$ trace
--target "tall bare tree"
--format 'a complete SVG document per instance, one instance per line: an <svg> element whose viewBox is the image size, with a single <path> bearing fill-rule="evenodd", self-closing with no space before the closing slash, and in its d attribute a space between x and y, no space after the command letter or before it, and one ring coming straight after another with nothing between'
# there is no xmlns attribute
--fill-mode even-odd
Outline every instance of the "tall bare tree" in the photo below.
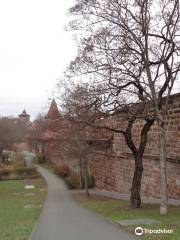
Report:
<svg viewBox="0 0 180 240"><path fill-rule="evenodd" d="M166 0L104 0L78 0L70 10L71 15L76 16L70 24L71 29L78 31L79 35L79 50L78 55L75 60L70 64L68 77L76 76L83 82L89 83L92 100L91 105L95 108L98 113L104 113L104 116L121 112L123 113L127 121L127 125L125 130L116 129L109 127L109 129L124 135L127 144L133 154L135 162L135 168L131 192L131 207L140 207L141 202L140 193L143 168L142 160L147 140L147 134L154 121L157 121L159 128L159 153L161 169L161 207L160 209L162 214L167 212L167 196L166 187L167 183L166 170L165 139L165 130L164 125L165 117L169 104L169 98L172 91L178 81L177 75L180 70L179 56L180 44L180 38L179 0L170 1ZM135 144L132 135L132 128L135 122L139 118L144 118L144 125L141 132L139 145Z"/></svg>

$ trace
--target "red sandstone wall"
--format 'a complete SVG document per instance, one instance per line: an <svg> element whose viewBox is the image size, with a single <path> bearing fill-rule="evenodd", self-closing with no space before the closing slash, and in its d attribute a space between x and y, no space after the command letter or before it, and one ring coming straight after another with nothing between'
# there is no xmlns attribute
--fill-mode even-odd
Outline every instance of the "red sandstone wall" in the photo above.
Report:
<svg viewBox="0 0 180 240"><path fill-rule="evenodd" d="M124 137L120 134L115 133L113 138L111 155L107 156L106 154L98 153L92 155L91 166L91 171L95 178L97 187L106 190L119 192L123 194L129 194L131 186L133 174L134 164L133 158L131 156L131 152L125 143ZM167 169L168 179L168 194L170 198L176 199L180 198L180 93L171 98L171 102L166 121L166 134L167 140L166 147L168 164L167 162L168 171ZM148 142L146 148L143 163L144 161L144 169L142 181L142 187L141 192L143 196L154 197L160 197L160 174L158 154L158 133L156 123L151 129L148 135ZM137 145L139 141L138 137L142 128L142 122L138 121L133 129L134 135L133 137ZM115 124L119 125L122 130L124 123L116 119Z"/></svg>
<svg viewBox="0 0 180 240"><path fill-rule="evenodd" d="M95 178L96 182L96 186L100 189L104 189L110 191L115 191L124 194L129 194L130 192L133 175L134 161L130 158L110 156L105 155L97 152L91 162L91 173ZM144 158L144 169L142 181L142 185L141 192L142 196L158 198L160 197L160 180L159 161L151 159ZM169 198L175 199L179 199L180 195L180 164L176 163L168 162L168 192Z"/></svg>
<svg viewBox="0 0 180 240"><path fill-rule="evenodd" d="M166 125L166 132L167 144L166 142L167 157L176 160L174 159L179 159L180 161L180 94L179 94L174 97L171 100L170 108L168 112L165 125ZM154 124L148 134L148 140L145 152L146 155L153 156L158 156L158 133L157 126L158 125ZM129 148L127 147L125 143L124 138L121 134L116 134L115 132L114 136L113 149L115 155L121 156L122 154L129 153L131 152ZM142 128L143 123L144 122L139 120L134 126L133 129L133 137L137 145L138 145L140 132ZM122 123L120 122L119 124L121 129L123 129Z"/></svg>
<svg viewBox="0 0 180 240"><path fill-rule="evenodd" d="M95 178L97 187L101 189L112 191L116 191L125 194L129 194L131 186L133 174L134 164L133 158L131 157L129 148L125 145L124 137L120 134L114 134L112 142L108 150L102 148L97 150L91 154L90 168L92 174ZM167 143L166 143L168 162L168 194L170 198L176 199L180 198L180 93L171 98L171 102L166 121L166 125ZM148 135L148 142L144 157L144 169L142 181L142 187L141 192L143 196L154 197L159 197L160 176L158 154L158 137L157 126L154 125ZM63 160L60 156L60 148L57 144L47 146L50 160L62 162ZM134 138L137 144L139 140L138 137L143 123L139 121L134 127ZM70 159L65 162L72 168L77 170L78 166L78 162L77 159ZM120 120L111 118L108 122L118 125L122 128L126 123ZM97 141L96 145L98 145Z"/></svg>
<svg viewBox="0 0 180 240"><path fill-rule="evenodd" d="M19 142L21 143L17 143L13 144L13 150L21 152L22 151L29 151L30 149L30 147L28 143L26 142Z"/></svg>
<svg viewBox="0 0 180 240"><path fill-rule="evenodd" d="M79 160L77 158L73 157L66 156L66 154L62 149L61 150L62 146L58 141L54 141L54 140L46 143L45 149L45 153L46 161L49 161L56 164L65 164L69 166L72 171L79 173Z"/></svg>

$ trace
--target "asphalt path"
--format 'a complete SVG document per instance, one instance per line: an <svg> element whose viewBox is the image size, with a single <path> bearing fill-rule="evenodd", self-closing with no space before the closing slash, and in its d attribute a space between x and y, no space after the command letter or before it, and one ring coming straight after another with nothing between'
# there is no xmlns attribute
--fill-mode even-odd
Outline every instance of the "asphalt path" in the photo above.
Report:
<svg viewBox="0 0 180 240"><path fill-rule="evenodd" d="M47 170L41 167L38 167L38 170L42 175L45 179L48 185L48 191L44 206L40 217L36 225L30 238L30 240L133 240L138 238L128 233L118 226L114 224L109 222L99 215L95 213L83 208L77 203L72 199L68 191L65 186L63 181Z"/></svg>

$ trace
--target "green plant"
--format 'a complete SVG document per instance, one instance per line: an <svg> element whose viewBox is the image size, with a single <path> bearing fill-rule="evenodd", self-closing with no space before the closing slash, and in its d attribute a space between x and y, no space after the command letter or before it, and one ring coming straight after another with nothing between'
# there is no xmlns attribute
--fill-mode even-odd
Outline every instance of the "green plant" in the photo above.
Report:
<svg viewBox="0 0 180 240"><path fill-rule="evenodd" d="M25 168L20 168L14 169L14 173L15 172L20 175L22 174L23 176L23 174L26 175L36 175L37 173L37 171L35 167L28 168L24 167Z"/></svg>
<svg viewBox="0 0 180 240"><path fill-rule="evenodd" d="M63 164L55 164L54 166L54 170L55 174L59 176L60 177L64 178L64 179L70 176L71 172L69 167L67 165Z"/></svg>
<svg viewBox="0 0 180 240"><path fill-rule="evenodd" d="M79 176L75 174L73 174L71 175L66 178L65 177L65 182L69 190L70 189L79 189L80 187L80 183Z"/></svg>
<svg viewBox="0 0 180 240"><path fill-rule="evenodd" d="M38 154L35 161L38 163L36 164L41 164L45 163L45 162L43 158L42 154Z"/></svg>
<svg viewBox="0 0 180 240"><path fill-rule="evenodd" d="M15 154L15 160L13 166L14 168L23 167L25 166L24 157L22 154L18 152L18 153Z"/></svg>
<svg viewBox="0 0 180 240"><path fill-rule="evenodd" d="M1 169L0 172L0 180L10 180L31 178L35 178L39 177L39 173L37 172L36 168L32 167L32 168L21 167L11 168Z"/></svg>
<svg viewBox="0 0 180 240"><path fill-rule="evenodd" d="M88 184L88 188L93 188L95 184L95 180L93 176L92 175L88 175L88 180L87 178ZM82 175L81 179L82 183L82 185L81 186L83 190L85 187L85 177L83 173Z"/></svg>

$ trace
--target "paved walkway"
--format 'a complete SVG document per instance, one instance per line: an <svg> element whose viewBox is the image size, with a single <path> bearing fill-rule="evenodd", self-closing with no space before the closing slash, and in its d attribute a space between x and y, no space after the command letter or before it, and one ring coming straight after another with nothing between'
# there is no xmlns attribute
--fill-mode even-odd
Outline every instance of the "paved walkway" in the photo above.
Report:
<svg viewBox="0 0 180 240"><path fill-rule="evenodd" d="M46 180L48 185L48 192L44 207L42 213L33 233L30 239L33 240L98 240L131 240L136 239L134 236L126 232L118 226L115 225L108 222L99 215L88 210L80 207L77 203L72 200L64 184L59 178L52 174L44 168L38 167L39 170Z"/></svg>

